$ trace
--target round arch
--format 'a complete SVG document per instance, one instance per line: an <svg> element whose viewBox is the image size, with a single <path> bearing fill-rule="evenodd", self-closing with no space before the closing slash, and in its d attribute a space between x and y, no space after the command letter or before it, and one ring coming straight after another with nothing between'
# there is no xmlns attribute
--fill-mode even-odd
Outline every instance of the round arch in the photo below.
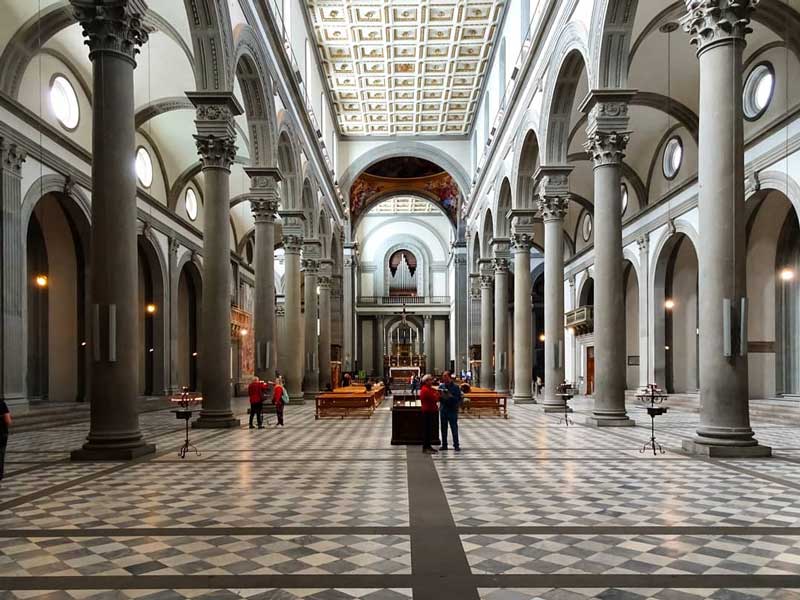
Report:
<svg viewBox="0 0 800 600"><path fill-rule="evenodd" d="M139 285L138 294L140 310L139 315L139 394L144 395L160 395L168 388L165 356L168 338L166 328L165 312L167 308L166 264L160 248L152 232L146 227L137 237L137 247L139 259ZM152 313L146 309L150 304L155 308Z"/></svg>
<svg viewBox="0 0 800 600"><path fill-rule="evenodd" d="M512 179L515 183L514 208L529 208L533 206L534 202L535 187L534 176L539 165L539 148L538 135L533 127L529 126L519 145L516 149L512 174Z"/></svg>

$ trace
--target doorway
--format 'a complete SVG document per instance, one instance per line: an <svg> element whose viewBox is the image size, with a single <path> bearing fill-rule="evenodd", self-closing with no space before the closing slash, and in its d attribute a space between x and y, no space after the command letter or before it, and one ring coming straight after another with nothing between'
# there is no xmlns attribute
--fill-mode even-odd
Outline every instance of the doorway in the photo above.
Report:
<svg viewBox="0 0 800 600"><path fill-rule="evenodd" d="M586 395L593 395L594 391L595 377L595 352L593 346L588 346L586 352L587 352L586 357Z"/></svg>

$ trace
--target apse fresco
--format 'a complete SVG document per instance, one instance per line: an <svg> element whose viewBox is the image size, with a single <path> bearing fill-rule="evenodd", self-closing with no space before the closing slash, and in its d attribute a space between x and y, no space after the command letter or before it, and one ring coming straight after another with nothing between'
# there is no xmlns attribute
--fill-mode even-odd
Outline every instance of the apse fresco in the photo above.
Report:
<svg viewBox="0 0 800 600"><path fill-rule="evenodd" d="M452 222L456 222L458 207L461 201L461 193L454 179L447 172L441 171L437 173L420 177L383 177L364 172L356 179L351 188L350 195L350 217L354 221L372 205L390 195L402 193L407 194L415 194L427 198L442 208Z"/></svg>

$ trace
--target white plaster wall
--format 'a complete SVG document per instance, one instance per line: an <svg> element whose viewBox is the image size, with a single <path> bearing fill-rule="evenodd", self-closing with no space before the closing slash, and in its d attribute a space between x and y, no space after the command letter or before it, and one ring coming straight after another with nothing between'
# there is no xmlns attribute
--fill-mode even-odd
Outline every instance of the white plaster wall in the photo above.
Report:
<svg viewBox="0 0 800 600"><path fill-rule="evenodd" d="M675 393L696 392L698 388L697 381L697 330L698 268L697 257L690 242L685 238L679 248L675 257L674 270L672 276L672 297L675 302L675 306L672 311L672 344L669 351L672 355L673 373L673 387Z"/></svg>
<svg viewBox="0 0 800 600"><path fill-rule="evenodd" d="M635 271L631 268L627 278L625 293L626 344L626 357L637 356L640 354L639 345L639 287ZM635 366L627 365L626 359L626 385L627 389L636 389L639 384L639 366ZM640 362L644 359L640 355Z"/></svg>

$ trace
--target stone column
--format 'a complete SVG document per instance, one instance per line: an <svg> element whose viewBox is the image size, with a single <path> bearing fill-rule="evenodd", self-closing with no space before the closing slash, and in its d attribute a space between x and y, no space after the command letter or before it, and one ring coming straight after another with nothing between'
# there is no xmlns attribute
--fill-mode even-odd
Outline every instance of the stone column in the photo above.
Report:
<svg viewBox="0 0 800 600"><path fill-rule="evenodd" d="M2 368L0 372L0 399L4 400L12 410L27 407L25 383L26 363L26 351L20 351L19 345L24 338L23 307L26 297L26 257L23 251L26 246L22 222L21 168L26 156L25 152L15 143L0 137L0 207L2 214L0 225L2 244L2 274L0 296L2 322L1 335Z"/></svg>
<svg viewBox="0 0 800 600"><path fill-rule="evenodd" d="M275 246L275 222L279 205L279 194L278 187L281 177L277 168L249 167L244 169L251 179L250 202L255 224L255 278L254 321L255 363L255 375L264 380L272 380L275 376L277 364L275 293L274 279L275 275L274 250Z"/></svg>
<svg viewBox="0 0 800 600"><path fill-rule="evenodd" d="M355 314L356 300L355 302L358 256L357 244L345 244L344 251L342 283L342 327L343 331L342 366L343 372L354 371L356 366L355 323Z"/></svg>
<svg viewBox="0 0 800 600"><path fill-rule="evenodd" d="M685 450L709 456L770 456L770 448L759 445L750 426L748 391L748 364L746 330L746 274L743 117L741 101L742 79L742 59L751 13L758 0L687 0L688 15L682 21L697 48L700 70L698 189L699 223L702 239L699 250L700 374L700 426L693 441L683 442Z"/></svg>
<svg viewBox="0 0 800 600"><path fill-rule="evenodd" d="M502 393L508 392L509 387L508 376L508 289L509 261L509 244L508 240L493 239L493 244L495 257L493 263L495 276L494 303L495 331L494 337L495 345L495 389Z"/></svg>
<svg viewBox="0 0 800 600"><path fill-rule="evenodd" d="M135 153L134 96L133 74L138 47L147 41L148 34L142 20L148 8L142 0L121 0L101 4L88 0L73 0L75 17L82 27L93 68L92 153L92 206L90 294L92 327L90 385L91 413L89 434L83 448L72 452L72 460L126 460L154 452L156 447L143 441L138 419L138 317L143 308L137 300L138 279L136 178L133 166Z"/></svg>
<svg viewBox="0 0 800 600"><path fill-rule="evenodd" d="M544 329L545 341L544 396L543 403L545 412L560 412L564 410L565 400L557 395L559 385L565 381L564 318L564 220L569 207L569 186L568 177L573 167L543 167L538 171L541 178L537 206L544 223L545 233L545 280L545 302Z"/></svg>
<svg viewBox="0 0 800 600"><path fill-rule="evenodd" d="M384 359L386 352L387 341L386 338L386 319L382 316L377 316L375 320L375 336L376 342L373 354L374 360L374 372L377 377L382 377L384 372Z"/></svg>
<svg viewBox="0 0 800 600"><path fill-rule="evenodd" d="M636 423L627 417L625 403L626 369L623 267L621 212L621 165L629 138L627 108L634 92L626 90L592 90L584 101L581 110L588 114L587 141L585 147L593 162L595 199L594 206L595 302L594 309L595 357L596 388L593 413L586 423L595 426L632 426Z"/></svg>
<svg viewBox="0 0 800 600"><path fill-rule="evenodd" d="M230 216L230 169L236 154L234 117L243 111L232 93L192 92L186 94L197 109L195 122L198 132L195 137L205 182L203 249L203 277L201 323L202 338L199 350L199 368L202 374L202 387L203 401L199 419L192 424L197 428L218 428L237 427L240 421L233 416L231 405L232 392L230 366L231 356L231 333Z"/></svg>
<svg viewBox="0 0 800 600"><path fill-rule="evenodd" d="M303 377L303 357L304 337L302 325L300 290L301 274L301 251L303 246L302 229L302 224L291 224L291 217L284 217L283 238L285 265L285 290L284 317L286 334L282 342L288 347L292 348L286 352L287 362L285 376L288 393L292 402L303 403L302 389Z"/></svg>
<svg viewBox="0 0 800 600"><path fill-rule="evenodd" d="M319 367L319 388L324 391L331 383L331 300L332 280L331 275L332 261L323 259L320 275L318 279L319 295L319 334L318 345Z"/></svg>
<svg viewBox="0 0 800 600"><path fill-rule="evenodd" d="M434 369L434 355L433 336L432 315L423 315L423 334L424 352L426 356L426 370L428 373L432 373Z"/></svg>
<svg viewBox="0 0 800 600"><path fill-rule="evenodd" d="M530 252L534 237L532 215L524 216L514 215L513 220L513 231L511 240L512 252L514 256L514 317L513 321L514 335L514 390L513 399L515 404L535 404L532 391L533 347L531 335L532 323L532 289Z"/></svg>
<svg viewBox="0 0 800 600"><path fill-rule="evenodd" d="M305 343L303 385L303 395L305 400L313 402L319 392L319 354L317 322L318 322L318 294L317 290L321 247L319 240L311 239L304 242L302 264L304 280L304 335Z"/></svg>
<svg viewBox="0 0 800 600"><path fill-rule="evenodd" d="M494 328L493 293L493 285L494 281L493 270L489 261L482 261L480 282L481 298L481 359L479 383L482 388L490 389L494 388L493 346L494 340L493 332Z"/></svg>

